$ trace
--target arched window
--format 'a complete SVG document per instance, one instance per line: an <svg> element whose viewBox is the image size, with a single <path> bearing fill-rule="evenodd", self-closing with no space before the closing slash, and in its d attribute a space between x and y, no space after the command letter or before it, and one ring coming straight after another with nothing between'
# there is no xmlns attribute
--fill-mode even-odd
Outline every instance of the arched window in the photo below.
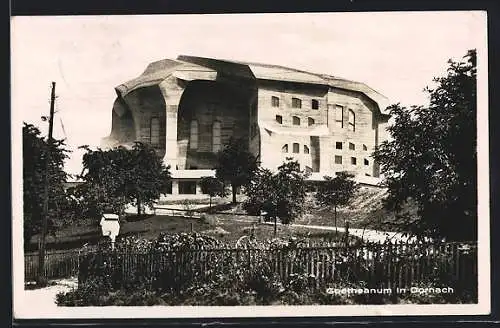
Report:
<svg viewBox="0 0 500 328"><path fill-rule="evenodd" d="M299 153L300 151L299 152L300 147L299 143L293 143L293 153Z"/></svg>
<svg viewBox="0 0 500 328"><path fill-rule="evenodd" d="M309 154L310 152L309 147L306 145L303 146L304 150L304 154Z"/></svg>
<svg viewBox="0 0 500 328"><path fill-rule="evenodd" d="M192 120L190 126L190 149L197 149L198 147L198 123L196 120Z"/></svg>
<svg viewBox="0 0 500 328"><path fill-rule="evenodd" d="M355 113L350 108L349 110L348 122L349 124L348 129L351 131L355 131Z"/></svg>
<svg viewBox="0 0 500 328"><path fill-rule="evenodd" d="M279 98L275 96L272 96L271 100L272 104L272 107L279 107L280 103L279 105Z"/></svg>
<svg viewBox="0 0 500 328"><path fill-rule="evenodd" d="M288 153L288 144L284 144L286 145L283 145L281 151L282 149L282 153Z"/></svg>
<svg viewBox="0 0 500 328"><path fill-rule="evenodd" d="M155 147L159 146L160 142L160 122L159 118L155 117L152 117L150 123L150 142L153 147Z"/></svg>
<svg viewBox="0 0 500 328"><path fill-rule="evenodd" d="M315 124L315 120L313 118L309 117L308 120L308 126L311 126Z"/></svg>
<svg viewBox="0 0 500 328"><path fill-rule="evenodd" d="M217 152L221 150L221 124L219 121L215 121L213 122L212 131L212 146L213 152Z"/></svg>
<svg viewBox="0 0 500 328"><path fill-rule="evenodd" d="M302 104L301 99L297 98L292 98L292 108L299 108L303 107L300 105Z"/></svg>
<svg viewBox="0 0 500 328"><path fill-rule="evenodd" d="M296 116L293 116L293 125L299 125L300 127L300 118Z"/></svg>
<svg viewBox="0 0 500 328"><path fill-rule="evenodd" d="M366 151L367 151L367 147L364 143L363 145L363 150Z"/></svg>

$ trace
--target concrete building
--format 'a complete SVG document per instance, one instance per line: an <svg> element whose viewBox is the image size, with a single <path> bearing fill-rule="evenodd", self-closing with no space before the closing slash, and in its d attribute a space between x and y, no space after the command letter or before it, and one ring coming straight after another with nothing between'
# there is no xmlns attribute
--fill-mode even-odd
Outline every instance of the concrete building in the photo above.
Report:
<svg viewBox="0 0 500 328"><path fill-rule="evenodd" d="M302 168L312 172L310 179L321 179L325 175L333 176L338 171L350 171L356 174L358 180L376 183L380 175L378 166L370 156L375 147L388 138L386 129L389 116L386 110L387 101L385 97L364 84L323 74L317 74L280 66L187 56L180 56L175 60L167 59L151 63L140 76L116 87L117 96L112 111L112 127L110 135L103 139L103 148L130 144L137 140L151 144L164 159L165 164L170 165L173 179L172 193L189 194L200 193L196 181L205 176L212 176L217 152L233 137L245 139L251 152L258 156L263 167L275 169L289 156L299 160Z"/></svg>

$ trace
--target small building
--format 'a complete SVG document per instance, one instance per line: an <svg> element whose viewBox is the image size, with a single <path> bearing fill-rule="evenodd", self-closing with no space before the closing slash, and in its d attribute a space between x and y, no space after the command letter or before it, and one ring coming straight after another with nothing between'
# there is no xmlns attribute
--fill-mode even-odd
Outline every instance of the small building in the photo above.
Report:
<svg viewBox="0 0 500 328"><path fill-rule="evenodd" d="M302 168L311 172L311 179L321 179L325 175L333 176L339 171L350 171L360 179L376 182L380 176L379 167L370 156L373 150L388 137L387 126L389 115L386 109L388 102L386 98L363 83L348 80L324 74L318 74L281 66L188 56L179 56L176 60L166 59L151 63L141 75L116 87L117 96L112 111L112 125L110 135L103 139L102 147L111 147L131 144L135 141L145 142L153 146L171 169L172 177L171 194L197 195L201 193L197 181L204 176L213 176L216 155L232 137L245 139L251 152L258 157L263 167L276 169L288 156L298 160Z"/></svg>

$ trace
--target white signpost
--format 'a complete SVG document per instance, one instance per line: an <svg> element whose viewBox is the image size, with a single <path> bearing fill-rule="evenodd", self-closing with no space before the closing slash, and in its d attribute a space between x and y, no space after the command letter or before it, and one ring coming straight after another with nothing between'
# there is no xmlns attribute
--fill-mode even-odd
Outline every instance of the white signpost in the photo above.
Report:
<svg viewBox="0 0 500 328"><path fill-rule="evenodd" d="M111 238L112 246L112 250L113 248L114 250L115 240L119 233L120 228L119 217L118 215L114 214L103 214L100 223L102 230L103 237L104 236L108 236Z"/></svg>

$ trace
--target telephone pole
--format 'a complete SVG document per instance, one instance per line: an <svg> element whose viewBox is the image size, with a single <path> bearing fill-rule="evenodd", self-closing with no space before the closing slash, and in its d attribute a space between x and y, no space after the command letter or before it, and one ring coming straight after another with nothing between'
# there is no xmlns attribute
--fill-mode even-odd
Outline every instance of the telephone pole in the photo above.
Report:
<svg viewBox="0 0 500 328"><path fill-rule="evenodd" d="M50 103L49 130L48 135L48 139L47 143L48 147L46 154L45 170L44 177L44 200L42 218L42 225L41 236L39 242L38 275L37 283L41 285L46 284L47 280L45 276L45 252L47 228L48 224L49 208L49 171L51 159L53 126L55 98L55 82L52 82L51 98Z"/></svg>

